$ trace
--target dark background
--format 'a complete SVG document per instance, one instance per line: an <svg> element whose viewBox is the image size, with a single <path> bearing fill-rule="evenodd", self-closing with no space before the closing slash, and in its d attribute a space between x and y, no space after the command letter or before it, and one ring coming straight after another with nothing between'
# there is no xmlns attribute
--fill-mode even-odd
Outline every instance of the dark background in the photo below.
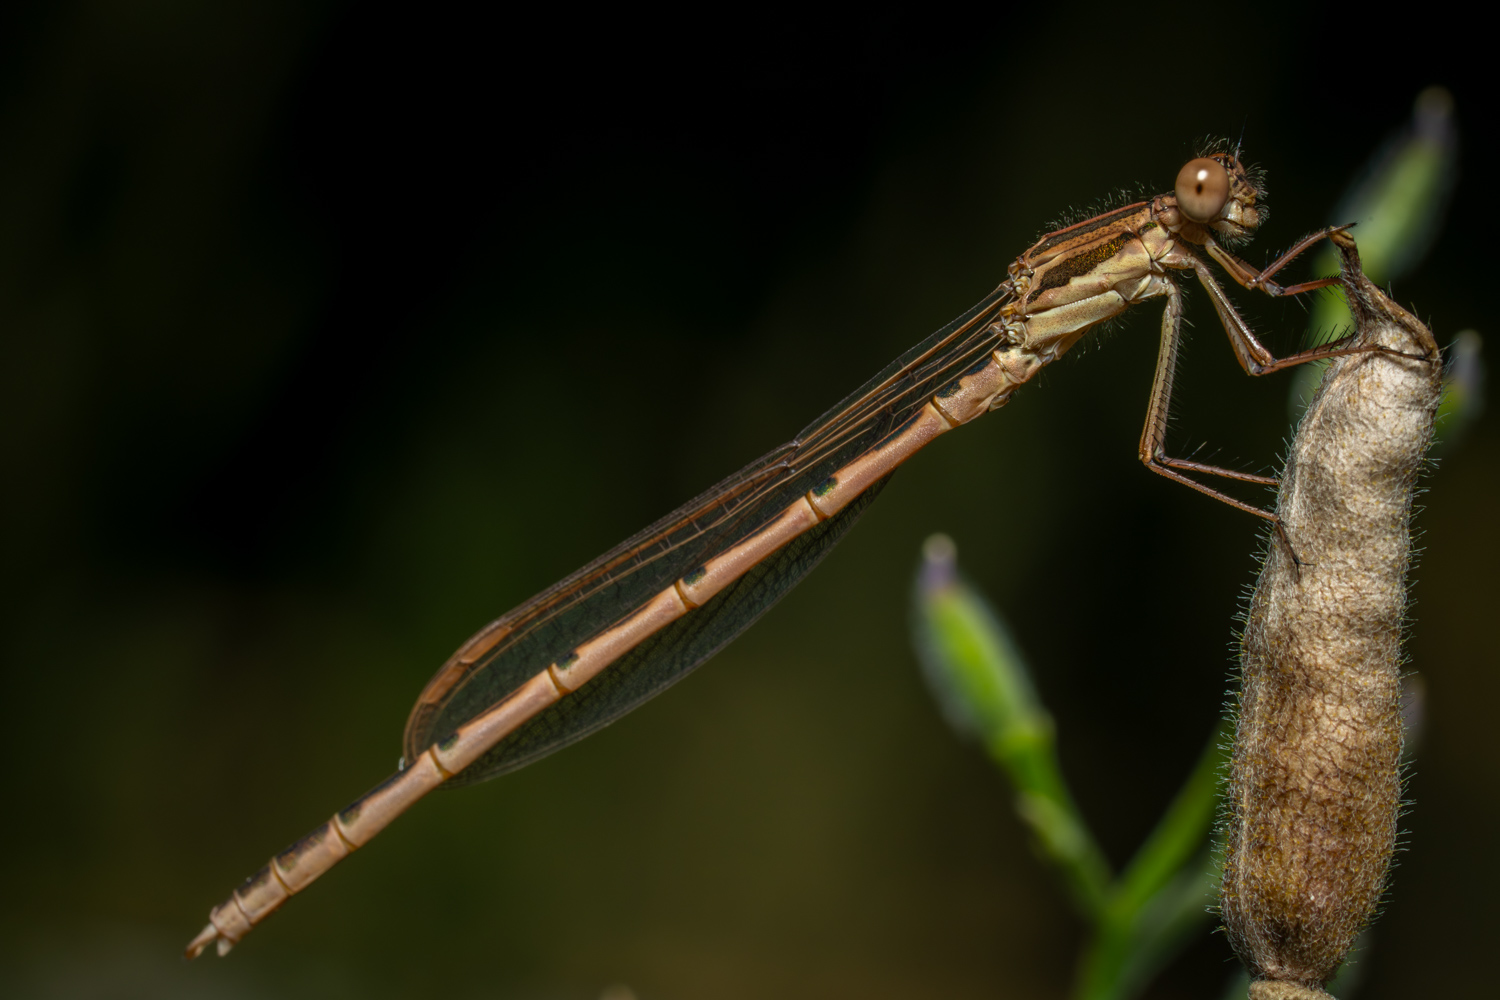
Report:
<svg viewBox="0 0 1500 1000"><path fill-rule="evenodd" d="M1274 217L1248 255L1255 262L1324 221L1342 189L1427 83L1451 87L1465 142L1450 225L1422 270L1396 287L1446 342L1462 327L1493 327L1487 188L1494 141L1488 55L1464 48L1475 27L1436 20L1376 24L1354 9L1303 3L1191 8L869 6L843 17L764 7L473 14L431 5L165 2L7 5L0 17L0 632L7 711L0 984L9 995L48 997L594 996L617 981L648 997L1059 997L1081 932L1011 813L1004 782L944 729L920 684L904 630L910 576L927 533L952 533L966 569L1010 616L1058 722L1067 775L1114 862L1124 863L1186 774L1225 697L1237 608L1254 571L1257 523L1144 471L1134 458L1155 351L1156 309L1048 371L1004 410L917 456L824 567L707 669L601 735L503 781L427 801L221 960L181 964L178 950L241 877L393 769L408 705L434 668L474 629L780 441L989 289L1050 218L1127 183L1166 189L1199 135L1243 132L1248 157L1269 168ZM1487 989L1500 877L1489 860L1500 803L1493 622L1498 432L1489 419L1427 479L1410 661L1428 680L1428 731L1410 788L1409 844L1367 965L1365 996L1478 995ZM1227 464L1269 469L1287 436L1287 378L1245 379L1201 296L1189 294L1198 336L1185 355L1173 445L1212 441ZM1213 997L1231 971L1222 937L1206 934L1151 990L1154 997ZM1297 347L1306 313L1237 296L1281 350Z"/></svg>

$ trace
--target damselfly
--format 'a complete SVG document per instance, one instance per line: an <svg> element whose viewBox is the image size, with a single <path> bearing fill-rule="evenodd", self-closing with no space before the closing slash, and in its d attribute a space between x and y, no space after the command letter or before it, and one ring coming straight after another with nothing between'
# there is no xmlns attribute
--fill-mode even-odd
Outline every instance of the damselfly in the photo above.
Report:
<svg viewBox="0 0 1500 1000"><path fill-rule="evenodd" d="M1216 151L1185 164L1172 192L1127 205L1048 234L1013 262L1004 281L967 312L904 354L794 438L480 631L453 654L422 691L406 724L403 765L397 773L273 859L210 913L210 922L186 949L191 958L215 940L221 955L268 915L438 785L469 785L516 769L598 730L677 681L737 636L806 575L847 531L896 467L935 438L1005 404L1013 392L1099 324L1146 300L1165 298L1159 355L1138 455L1149 469L1272 522L1276 517L1193 479L1189 472L1267 484L1271 479L1166 455L1164 441L1182 318L1181 275L1194 274L1214 304L1240 365L1253 376L1355 350L1339 342L1278 359L1252 333L1209 268L1214 262L1241 286L1282 297L1326 286L1333 277L1283 287L1270 280L1287 262L1334 230L1324 229L1304 238L1262 271L1225 249L1249 238L1265 218L1263 178L1240 163L1237 149Z"/></svg>

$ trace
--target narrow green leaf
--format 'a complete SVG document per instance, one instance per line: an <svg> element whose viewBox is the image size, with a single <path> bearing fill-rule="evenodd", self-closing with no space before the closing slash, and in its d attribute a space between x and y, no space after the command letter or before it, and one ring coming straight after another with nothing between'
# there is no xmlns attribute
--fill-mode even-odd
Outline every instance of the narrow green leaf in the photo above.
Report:
<svg viewBox="0 0 1500 1000"><path fill-rule="evenodd" d="M1384 285L1403 276L1420 264L1440 233L1457 174L1457 130L1451 93L1440 87L1428 87L1417 96L1410 122L1385 142L1346 191L1332 219L1333 224L1358 223L1354 232L1364 271L1373 280ZM1317 295L1312 304L1311 343L1322 343L1348 334L1353 320L1341 296L1330 293ZM1308 364L1295 370L1288 403L1293 419L1299 417L1321 378L1322 364ZM1340 259L1331 245L1319 253L1312 268L1315 274L1337 274Z"/></svg>
<svg viewBox="0 0 1500 1000"><path fill-rule="evenodd" d="M1019 650L1002 620L957 573L955 546L946 536L937 535L926 541L913 604L913 634L924 675L949 724L964 738L980 743L1010 780L1016 794L1016 810L1032 830L1039 850L1060 873L1080 911L1092 921L1100 920L1109 899L1111 877L1108 864L1080 814L1063 777L1056 755L1053 720L1039 701Z"/></svg>

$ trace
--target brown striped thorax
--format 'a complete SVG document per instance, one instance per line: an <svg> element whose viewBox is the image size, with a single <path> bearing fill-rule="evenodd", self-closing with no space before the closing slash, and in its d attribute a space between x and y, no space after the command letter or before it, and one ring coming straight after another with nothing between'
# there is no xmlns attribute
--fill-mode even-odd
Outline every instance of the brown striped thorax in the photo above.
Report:
<svg viewBox="0 0 1500 1000"><path fill-rule="evenodd" d="M1003 307L997 326L1005 342L1036 356L1039 366L1055 360L1073 346L1091 326L1120 314L1132 304L1168 294L1171 271L1191 271L1203 264L1202 252L1218 258L1219 242L1234 244L1248 239L1265 218L1263 183L1232 154L1223 152L1192 160L1181 169L1173 192L1124 206L1044 235L1008 267L1008 280L1015 297Z"/></svg>

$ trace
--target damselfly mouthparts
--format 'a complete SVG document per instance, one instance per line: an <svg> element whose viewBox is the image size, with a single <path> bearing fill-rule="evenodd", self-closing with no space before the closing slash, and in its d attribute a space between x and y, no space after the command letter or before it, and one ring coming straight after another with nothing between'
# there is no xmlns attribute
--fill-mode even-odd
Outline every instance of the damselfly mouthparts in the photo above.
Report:
<svg viewBox="0 0 1500 1000"><path fill-rule="evenodd" d="M1208 292L1243 369L1254 375L1359 349L1337 343L1277 359L1251 332L1210 270L1212 261L1243 287L1282 297L1329 285L1333 278L1284 287L1270 280L1286 263L1333 230L1308 235L1261 272L1225 249L1251 236L1264 218L1261 178L1242 166L1235 150L1193 159L1179 173L1174 191L1110 211L1045 236L1012 263L1005 281L962 316L915 347L788 442L480 631L455 653L422 690L407 723L402 770L272 860L210 913L210 922L186 949L191 958L215 940L221 955L285 901L439 785L467 785L514 770L599 729L677 681L734 638L806 575L845 533L896 467L934 438L1006 403L1013 392L1102 322L1145 300L1165 298L1159 354L1139 455L1148 468L1250 513L1276 518L1190 477L1193 472L1264 484L1273 480L1165 455L1164 440L1182 319L1181 276L1191 272Z"/></svg>

